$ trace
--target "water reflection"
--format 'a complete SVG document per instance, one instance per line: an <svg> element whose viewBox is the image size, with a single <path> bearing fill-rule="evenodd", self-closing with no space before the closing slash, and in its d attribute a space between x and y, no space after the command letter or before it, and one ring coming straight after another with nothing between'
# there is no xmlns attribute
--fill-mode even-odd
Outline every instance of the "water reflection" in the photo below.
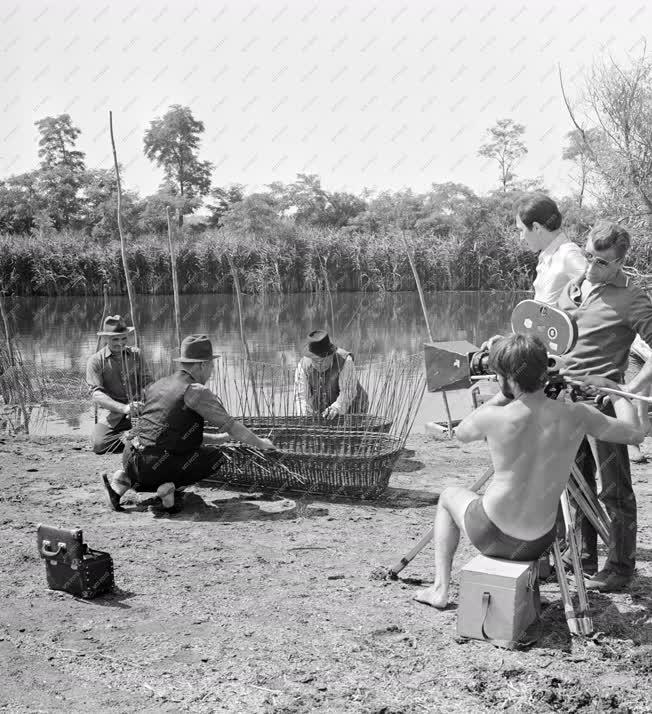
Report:
<svg viewBox="0 0 652 714"><path fill-rule="evenodd" d="M421 352L426 331L417 293L338 293L331 296L302 294L243 297L243 323L250 350L256 359L273 363L296 360L308 332L321 326L329 329L336 342L355 353L358 361ZM82 394L86 359L95 350L103 305L101 298L59 297L55 298L14 298L8 301L10 325L18 339L24 359L77 376ZM466 340L478 345L488 336L508 330L511 311L518 300L526 296L512 293L478 292L429 293L426 298L432 333L436 340ZM180 296L182 335L205 331L211 336L218 351L228 355L241 355L238 314L234 295L205 294ZM137 296L140 343L158 377L171 370L176 343L172 296ZM81 402L75 405L53 405L54 421L46 426L50 433L61 431L60 426L87 428L91 420L90 411ZM420 429L433 415L434 396L428 394L414 428ZM109 313L128 313L127 296L111 296L109 303Z"/></svg>

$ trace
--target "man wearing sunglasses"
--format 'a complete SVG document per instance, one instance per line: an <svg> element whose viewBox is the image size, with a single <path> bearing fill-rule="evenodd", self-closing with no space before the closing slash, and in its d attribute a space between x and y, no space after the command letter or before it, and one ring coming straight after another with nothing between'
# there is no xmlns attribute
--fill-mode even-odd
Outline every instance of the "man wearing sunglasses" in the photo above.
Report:
<svg viewBox="0 0 652 714"><path fill-rule="evenodd" d="M630 243L630 236L622 226L608 221L599 221L590 232L584 251L587 264L584 275L569 282L561 292L557 306L568 313L577 323L578 337L575 348L563 358L567 365L566 374L571 377L601 377L614 381L613 387L640 394L652 380L652 360L648 360L637 375L623 388L630 349L637 334L652 348L652 303L644 291L630 284L622 269ZM611 518L607 563L597 574L597 533L584 516L578 513L582 544L582 560L586 574L595 573L587 582L588 587L605 592L617 591L628 585L634 573L636 545L636 501L632 486L627 448L623 445L597 441L597 453L602 483L601 498ZM596 467L589 443L584 440L578 453L577 463L589 485L596 492ZM614 417L613 407L609 404L607 414Z"/></svg>

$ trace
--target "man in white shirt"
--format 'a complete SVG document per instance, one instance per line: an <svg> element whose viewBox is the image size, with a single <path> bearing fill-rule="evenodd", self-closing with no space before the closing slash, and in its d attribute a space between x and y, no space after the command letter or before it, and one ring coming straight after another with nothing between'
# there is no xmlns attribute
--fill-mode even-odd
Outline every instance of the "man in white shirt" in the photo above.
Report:
<svg viewBox="0 0 652 714"><path fill-rule="evenodd" d="M353 355L341 348L336 347L331 341L327 332L323 330L314 330L309 334L303 355L297 366L295 373L295 398L298 414L305 416L315 416L330 419L349 413L366 413L368 406L368 396L357 379L353 361Z"/></svg>
<svg viewBox="0 0 652 714"><path fill-rule="evenodd" d="M569 239L561 230L562 216L555 202L544 194L530 194L519 201L516 207L516 223L523 241L530 250L539 253L536 275L533 285L535 294L533 299L555 307L562 290L569 281L583 275L586 268L586 261L579 246Z"/></svg>

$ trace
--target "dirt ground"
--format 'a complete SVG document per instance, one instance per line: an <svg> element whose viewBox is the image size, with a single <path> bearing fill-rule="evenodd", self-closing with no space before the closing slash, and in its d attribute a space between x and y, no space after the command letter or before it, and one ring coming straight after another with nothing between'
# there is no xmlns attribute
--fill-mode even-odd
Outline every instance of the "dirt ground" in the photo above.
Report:
<svg viewBox="0 0 652 714"><path fill-rule="evenodd" d="M529 652L503 651L477 641L457 642L455 627L458 572L473 554L464 544L454 564L453 605L442 613L411 601L416 589L433 578L433 551L431 545L393 582L370 578L375 568L392 564L431 526L439 492L449 484L470 484L489 464L485 448L417 435L411 437L385 496L377 502L250 493L203 484L191 489L181 515L157 517L146 494L134 494L126 513L111 513L104 505L97 471L117 465L118 456L97 457L88 450L88 440L47 437L17 440L6 436L0 446L0 559L2 575L0 625L0 710L12 712L372 712L552 712L652 712L652 488L649 465L632 465L639 510L638 577L627 594L591 595L596 635L591 638L570 638L555 584L545 585L544 636ZM36 527L39 522L65 527L80 526L90 546L112 553L118 592L88 602L47 588L44 564L35 551ZM642 447L652 454L651 440Z"/></svg>

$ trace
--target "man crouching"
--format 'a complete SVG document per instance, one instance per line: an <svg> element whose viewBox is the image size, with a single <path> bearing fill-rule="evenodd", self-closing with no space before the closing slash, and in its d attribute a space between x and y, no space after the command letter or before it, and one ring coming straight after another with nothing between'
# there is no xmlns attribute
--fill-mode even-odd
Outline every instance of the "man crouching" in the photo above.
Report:
<svg viewBox="0 0 652 714"><path fill-rule="evenodd" d="M434 586L416 593L415 600L442 609L447 605L452 561L459 542L460 531L464 532L475 547L485 556L516 561L535 561L552 543L556 535L555 522L560 497L567 484L572 463L584 436L588 434L603 441L621 443L640 443L644 437L636 411L624 397L611 397L620 419L609 417L587 404L556 401L545 396L544 389L547 377L547 353L544 345L538 338L515 334L497 340L491 347L489 361L492 371L496 373L500 392L464 419L455 431L461 443L487 439L495 474L482 498L467 488L453 487L445 489L440 496L434 529L436 574ZM592 377L589 383L595 386L616 386L609 380Z"/></svg>
<svg viewBox="0 0 652 714"><path fill-rule="evenodd" d="M213 424L236 440L262 450L275 449L270 439L260 438L227 413L218 397L205 386L212 374L214 354L210 339L205 335L193 335L182 340L179 370L147 387L141 415L123 454L123 469L117 471L110 477L106 474L102 475L110 507L114 510L121 510L120 498L130 487L157 493L165 509L171 512L179 509L175 507L175 491L217 473L224 457L218 445L229 438L224 434L211 438L213 445L207 445L208 437L203 433L205 420Z"/></svg>

